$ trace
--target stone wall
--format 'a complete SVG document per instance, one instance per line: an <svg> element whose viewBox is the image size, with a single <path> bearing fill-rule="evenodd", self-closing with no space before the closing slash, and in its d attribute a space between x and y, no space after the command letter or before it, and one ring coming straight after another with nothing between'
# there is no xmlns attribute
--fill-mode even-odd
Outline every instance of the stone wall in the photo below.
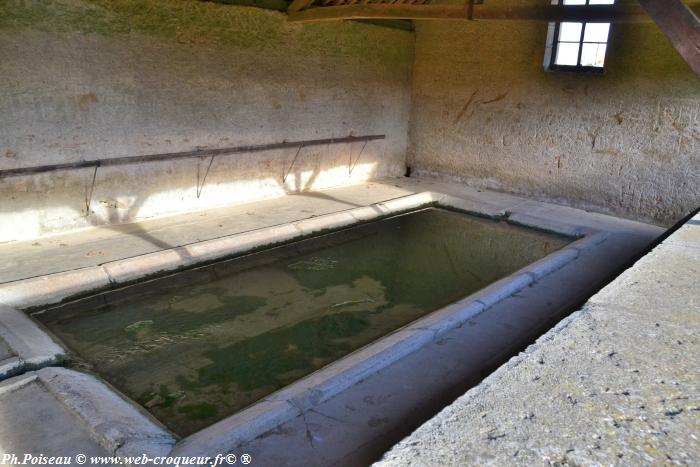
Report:
<svg viewBox="0 0 700 467"><path fill-rule="evenodd" d="M417 22L416 43L408 162L417 174L440 173L480 186L665 225L681 218L700 203L700 82L654 24L613 25L605 72L602 76L544 72L542 67L548 25L540 23L492 22Z"/></svg>
<svg viewBox="0 0 700 467"><path fill-rule="evenodd" d="M93 168L0 179L0 241L27 239L66 229L128 221L279 196L289 192L355 183L374 177L404 173L414 37L410 32L351 22L304 26L288 24L283 13L188 0L5 0L0 7L0 169L23 167L106 158L186 151L197 149L369 134L387 134L387 140L368 143L361 155L362 143L304 148L290 172L296 149L216 157L203 184L209 158L100 168L92 185Z"/></svg>
<svg viewBox="0 0 700 467"><path fill-rule="evenodd" d="M387 134L385 142L305 148L290 171L296 148L215 158L205 181L209 159L192 159L98 169L93 187L93 169L0 179L0 241L28 239L68 229L123 222L279 196L291 192L350 184L381 176L402 174L406 160L416 174L442 174L474 185L661 224L669 224L700 203L700 128L700 82L653 24L614 26L604 76L545 73L542 66L546 35L546 24L506 22L417 22L415 33L353 22L301 25L287 23L284 13L187 0L5 0L0 5L0 169L119 157L362 134Z"/></svg>

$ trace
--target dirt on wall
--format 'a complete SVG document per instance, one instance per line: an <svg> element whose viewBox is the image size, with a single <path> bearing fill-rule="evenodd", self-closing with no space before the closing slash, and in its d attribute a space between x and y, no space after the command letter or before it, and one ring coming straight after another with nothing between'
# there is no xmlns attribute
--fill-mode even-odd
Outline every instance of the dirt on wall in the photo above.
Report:
<svg viewBox="0 0 700 467"><path fill-rule="evenodd" d="M306 25L288 24L284 14L274 11L187 0L10 0L0 2L0 148L0 170L108 158L355 135L386 134L386 140L342 145L306 148L294 162L296 150L273 151L216 158L204 180L209 160L192 159L110 169L66 171L37 176L0 179L0 241L27 239L66 229L128 221L279 196L292 192L358 183L369 178L404 173L414 40L411 32L357 23Z"/></svg>
<svg viewBox="0 0 700 467"><path fill-rule="evenodd" d="M417 22L416 44L408 163L419 173L440 173L476 185L669 226L700 204L700 86L700 82L654 24L613 25L604 75L544 72L543 63L547 24L503 22L449 23Z"/></svg>
<svg viewBox="0 0 700 467"><path fill-rule="evenodd" d="M277 49L286 55L315 54L321 56L355 57L363 61L373 61L388 65L402 66L413 59L413 49L409 47L405 31L363 26L350 22L341 22L304 25L287 22L286 15L276 11L189 0L4 0L0 5L0 30L29 28L35 31L94 34L109 36L139 33L160 39L173 40L181 44L217 46L230 46L269 52Z"/></svg>

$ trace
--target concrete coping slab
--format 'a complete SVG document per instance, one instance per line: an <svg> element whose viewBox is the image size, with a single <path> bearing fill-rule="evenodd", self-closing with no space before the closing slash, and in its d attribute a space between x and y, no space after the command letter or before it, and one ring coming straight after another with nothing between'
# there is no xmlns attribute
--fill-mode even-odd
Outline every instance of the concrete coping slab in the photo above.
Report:
<svg viewBox="0 0 700 467"><path fill-rule="evenodd" d="M93 453L103 453L121 456L163 456L170 452L176 439L148 415L120 396L95 377L63 368L46 368L12 378L0 383L0 410L7 416L10 411L10 420L3 420L3 425L10 426L23 435L20 439L9 434L3 437L5 452L29 446L41 446L43 452L67 449L72 452L57 453L61 455L75 455L81 447ZM12 411L12 407L2 408L3 404L17 405L18 401L9 396L20 391L27 393L24 398L33 410ZM29 433L30 438L35 433L40 439L26 439ZM24 415L20 419L12 420L20 414Z"/></svg>
<svg viewBox="0 0 700 467"><path fill-rule="evenodd" d="M414 352L480 313L573 261L608 237L606 232L575 224L575 219L561 219L557 222L540 222L540 216L531 216L526 226L569 236L582 237L565 247L464 299L434 312L286 387L247 409L223 420L188 437L176 446L172 453L199 455L219 454L251 440L327 400L407 355ZM422 192L372 205L216 239L128 259L107 263L100 266L11 283L0 287L0 301L24 308L50 305L77 296L130 283L139 279L241 254L312 235L356 224L429 206L444 207L472 214L509 221L512 216L502 205L492 205L435 192ZM119 413L104 404L90 405L91 410L85 419L102 419L107 424L114 422L114 436L106 439L107 444L116 445L126 439L135 444L139 436L157 440L156 444L164 449L173 438L162 438L163 430L128 432ZM84 387L77 383L75 397L68 402L80 409L84 388L88 401L96 390L93 383L85 383ZM145 417L136 405L126 401L103 385L101 391L110 393L114 403L129 406L131 415ZM64 369L45 369L43 375L56 370L55 377L71 382L88 381L61 373ZM135 426L146 426L142 418ZM513 223L525 223L522 216ZM100 396L98 403L109 398Z"/></svg>
<svg viewBox="0 0 700 467"><path fill-rule="evenodd" d="M38 369L43 367L60 363L65 357L65 350L59 345L31 319L22 312L0 304L0 340L9 353L9 358L0 359L0 380L26 371Z"/></svg>

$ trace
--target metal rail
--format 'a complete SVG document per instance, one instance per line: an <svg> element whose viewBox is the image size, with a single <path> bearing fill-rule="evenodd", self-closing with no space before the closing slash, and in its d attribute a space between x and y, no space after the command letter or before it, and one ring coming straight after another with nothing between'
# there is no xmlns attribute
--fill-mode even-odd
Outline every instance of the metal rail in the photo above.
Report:
<svg viewBox="0 0 700 467"><path fill-rule="evenodd" d="M29 175L57 171L125 165L131 164L213 156L225 156L235 154L292 148L297 148L368 141L385 139L386 135L366 135L364 136L351 136L345 137L295 141L285 141L278 143L255 145L250 145L211 149L198 149L192 151L135 156L128 156L104 159L90 160L68 163L0 170L0 179L8 177Z"/></svg>

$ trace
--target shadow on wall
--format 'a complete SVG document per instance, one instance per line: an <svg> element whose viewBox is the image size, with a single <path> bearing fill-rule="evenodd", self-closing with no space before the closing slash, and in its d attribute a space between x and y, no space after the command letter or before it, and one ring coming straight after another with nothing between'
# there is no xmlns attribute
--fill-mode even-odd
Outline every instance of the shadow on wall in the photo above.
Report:
<svg viewBox="0 0 700 467"><path fill-rule="evenodd" d="M315 190L363 182L387 170L379 168L385 141L373 141L364 146L360 142L290 151L283 150L228 156L204 157L172 162L160 162L47 173L38 175L0 179L0 192L6 201L0 204L0 241L29 240L54 232L93 226L139 237L159 248L167 249L174 247L143 229L136 221L154 217L239 204L288 195L308 196L310 203L322 199L339 203L350 208L358 205Z"/></svg>
<svg viewBox="0 0 700 467"><path fill-rule="evenodd" d="M294 164L296 149L217 157L210 166L207 158L99 168L93 187L93 169L49 173L36 176L0 180L0 242L39 237L54 232L96 225L101 226L252 201L360 182L371 177L402 174L406 150L414 37L410 32L351 22L305 26L289 24L281 13L202 2L159 0L138 0L131 2L34 0L0 3L0 159L0 168L14 168L152 153L169 153L200 149L356 134L387 134L386 142L370 142L357 163L362 143L303 149Z"/></svg>

